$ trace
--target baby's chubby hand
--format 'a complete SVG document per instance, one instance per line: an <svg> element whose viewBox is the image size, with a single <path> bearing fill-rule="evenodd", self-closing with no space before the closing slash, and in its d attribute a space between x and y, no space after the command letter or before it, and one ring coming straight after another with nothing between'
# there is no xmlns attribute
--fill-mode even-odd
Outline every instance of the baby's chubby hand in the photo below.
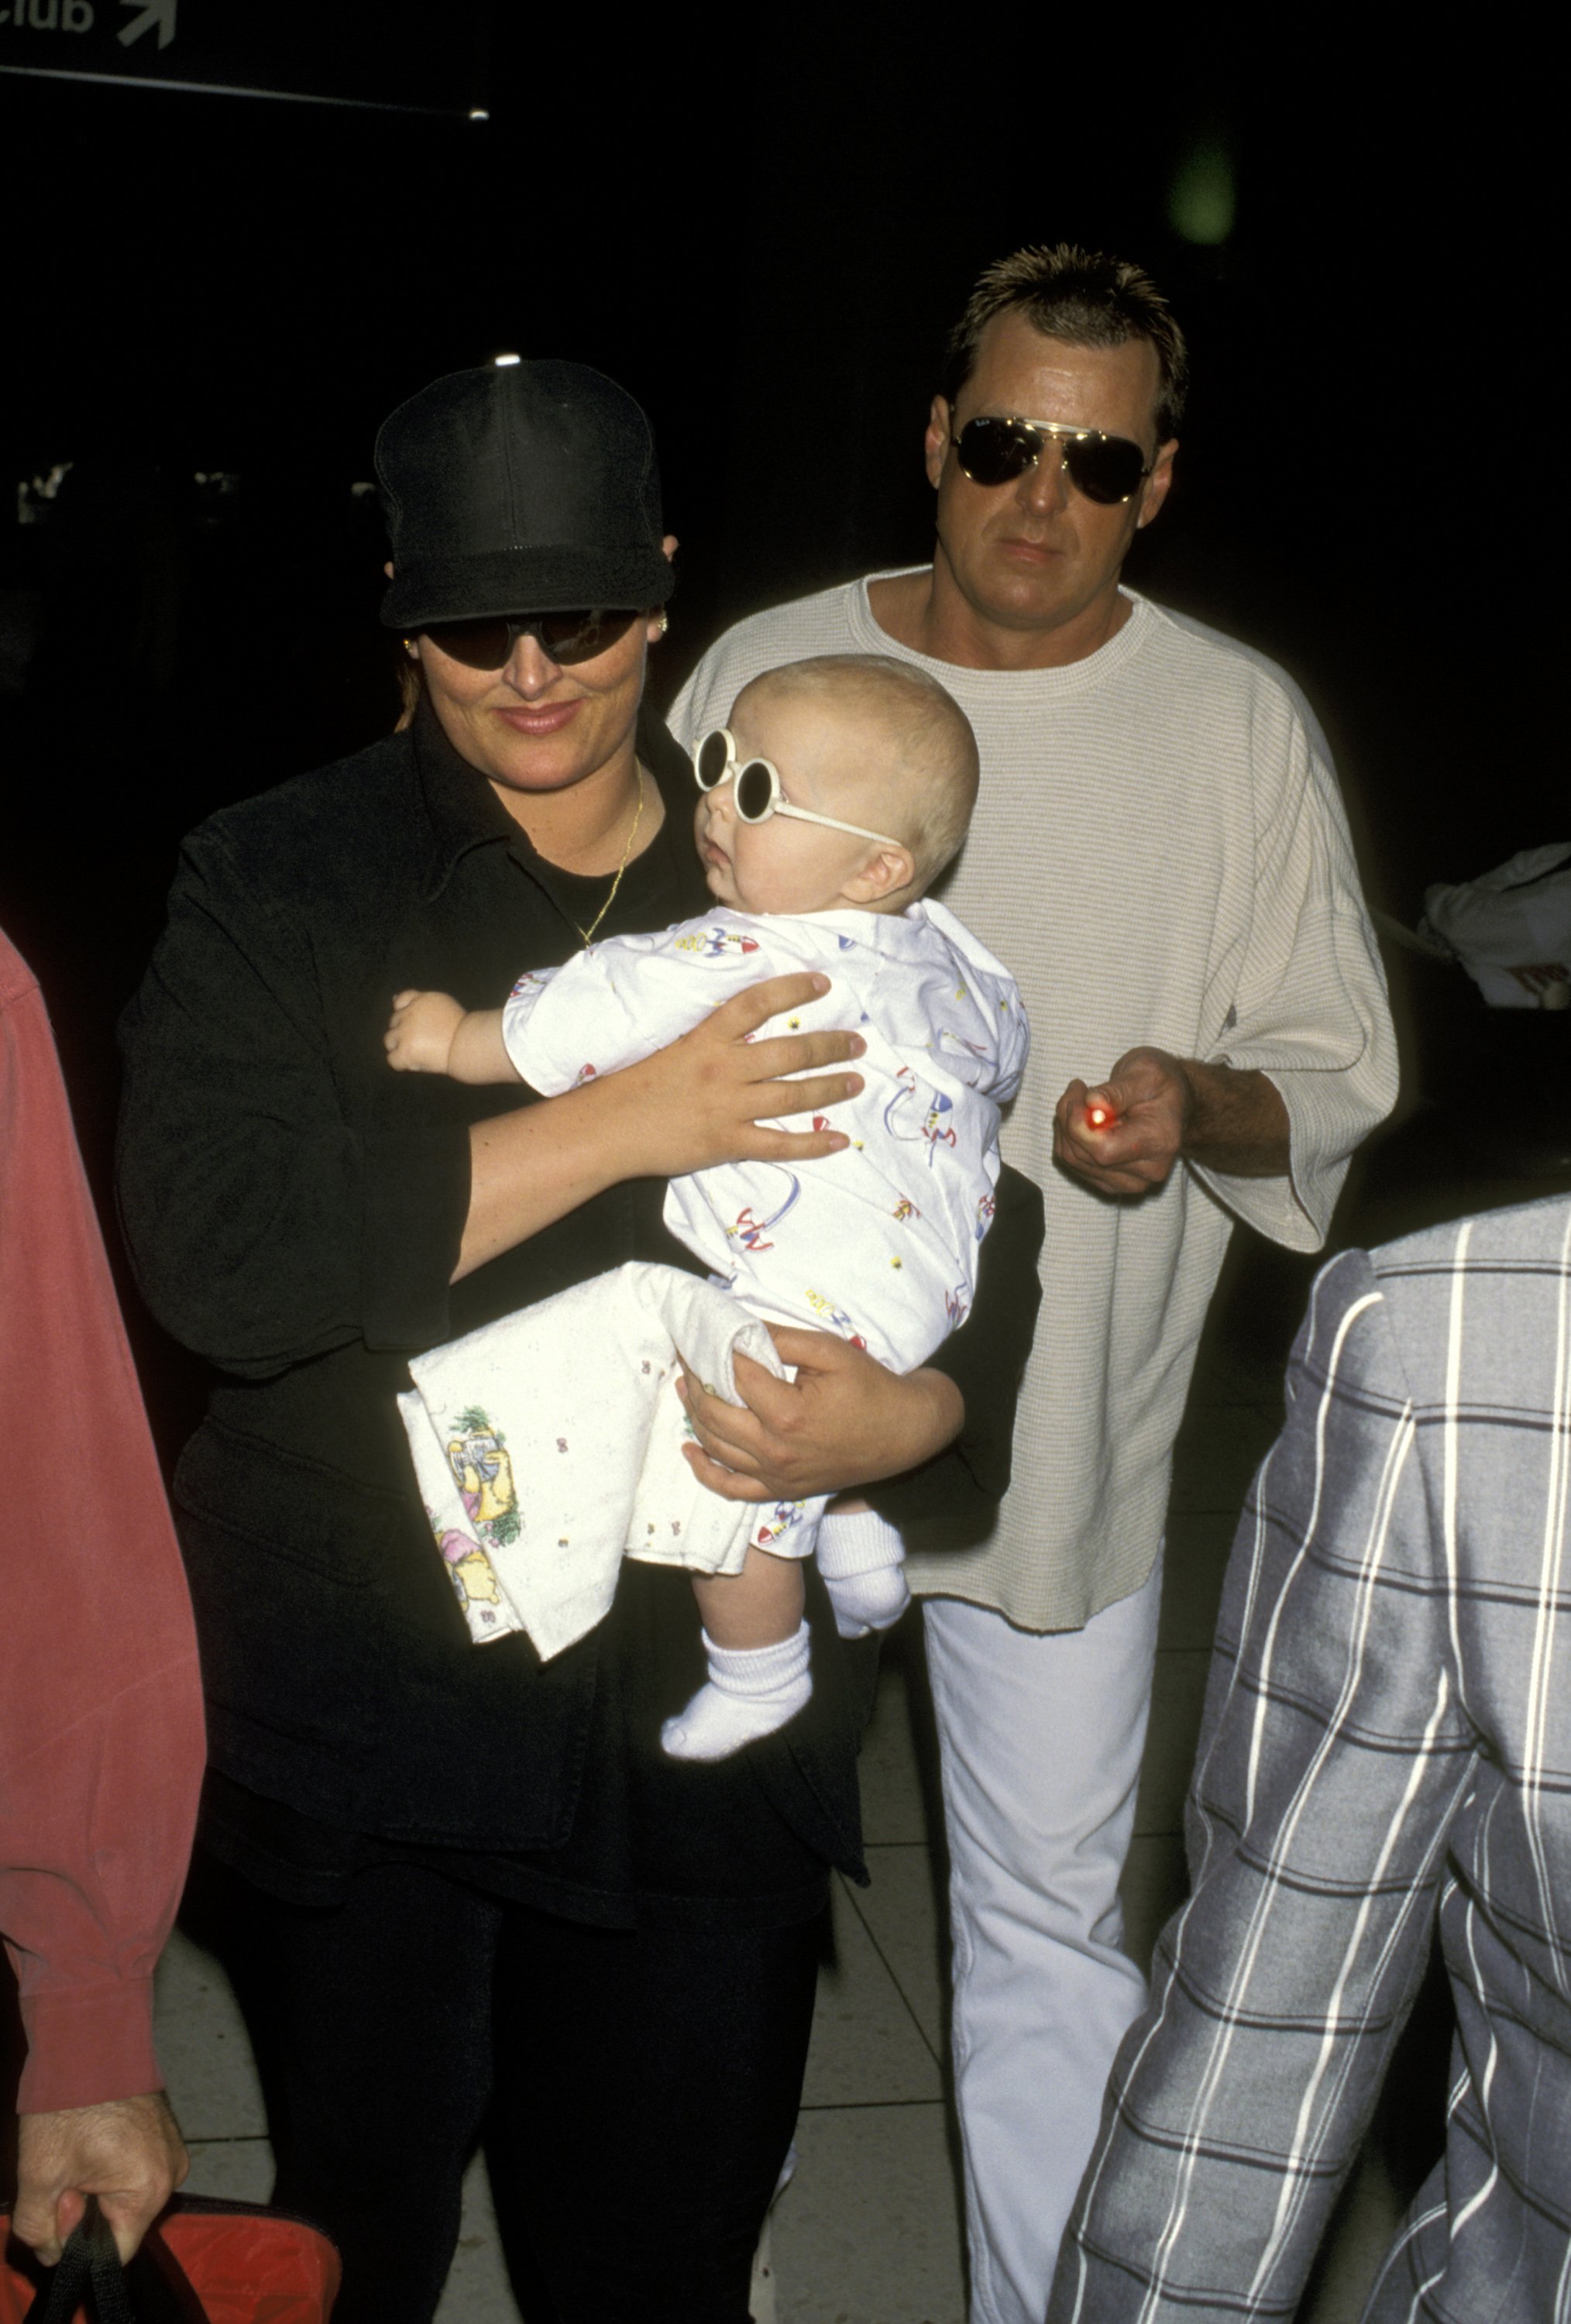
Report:
<svg viewBox="0 0 1571 2324"><path fill-rule="evenodd" d="M395 994L391 1019L384 1040L389 1061L394 1070L447 1074L455 1035L466 1013L458 1001L445 993L411 989Z"/></svg>

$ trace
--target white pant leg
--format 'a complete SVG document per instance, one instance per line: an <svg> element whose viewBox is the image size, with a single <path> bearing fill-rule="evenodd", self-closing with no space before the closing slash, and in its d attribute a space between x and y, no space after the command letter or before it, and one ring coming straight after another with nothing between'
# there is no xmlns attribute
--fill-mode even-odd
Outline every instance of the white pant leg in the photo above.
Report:
<svg viewBox="0 0 1571 2324"><path fill-rule="evenodd" d="M1039 1635L1016 1630L998 1613L955 1600L928 1599L924 1610L951 1867L955 2076L964 2155L974 2324L1041 2324L1065 2225L1096 2134L1104 2088L1118 2043L1146 2001L1145 1980L1119 1950L1123 1924L1117 1888L1130 1839L1149 1709L1160 1593L1160 1557L1148 1583L1077 1631Z"/></svg>

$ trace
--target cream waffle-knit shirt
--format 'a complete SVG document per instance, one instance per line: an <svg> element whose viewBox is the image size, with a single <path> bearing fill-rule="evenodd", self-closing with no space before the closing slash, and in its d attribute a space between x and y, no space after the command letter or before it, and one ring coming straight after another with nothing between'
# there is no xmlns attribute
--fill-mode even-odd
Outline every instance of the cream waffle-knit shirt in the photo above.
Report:
<svg viewBox="0 0 1571 2324"><path fill-rule="evenodd" d="M906 649L878 626L861 580L756 615L733 628L703 659L672 707L671 727L686 745L727 718L739 688L764 669L816 654L874 651L917 664L942 681L971 718L982 754L982 791L963 854L937 891L1018 979L1034 1034L1026 1081L1003 1128L1003 1156L1043 1187L1047 1208L1040 1321L1017 1416L1012 1486L986 1539L962 1546L908 1531L908 1573L914 1590L985 1604L1031 1631L1077 1628L1147 1580L1160 1545L1172 1455L1199 1334L1235 1215L1291 1250L1321 1245L1351 1152L1394 1102L1398 1067L1383 979L1328 752L1312 713L1287 676L1255 651L1132 594L1124 627L1097 652L1065 668L1019 673L965 669ZM1102 1080L1123 1052L1140 1045L1267 1073L1282 1094L1290 1123L1290 1178L1232 1178L1187 1164L1141 1201L1107 1201L1052 1163L1053 1110L1070 1079Z"/></svg>

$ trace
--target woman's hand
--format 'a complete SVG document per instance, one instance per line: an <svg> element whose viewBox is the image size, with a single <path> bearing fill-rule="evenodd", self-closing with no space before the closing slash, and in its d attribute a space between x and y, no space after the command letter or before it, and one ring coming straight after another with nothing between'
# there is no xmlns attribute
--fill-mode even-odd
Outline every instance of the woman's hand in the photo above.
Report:
<svg viewBox="0 0 1571 2324"><path fill-rule="evenodd" d="M822 1157L846 1148L848 1137L824 1123L809 1131L788 1132L762 1126L772 1116L813 1114L858 1093L864 1085L860 1074L817 1071L802 1081L785 1078L860 1056L866 1044L852 1031L785 1032L757 1041L753 1037L771 1019L804 1006L830 989L828 976L801 972L766 980L733 996L696 1028L647 1059L592 1084L594 1100L617 1120L616 1144L627 1166L617 1176L676 1176L720 1163L761 1160L788 1163Z"/></svg>
<svg viewBox="0 0 1571 2324"><path fill-rule="evenodd" d="M740 1407L710 1394L685 1366L679 1391L699 1439L684 1450L700 1482L724 1499L759 1502L829 1493L901 1472L938 1454L959 1434L966 1415L961 1393L943 1373L925 1369L897 1376L864 1351L831 1334L771 1325L771 1333L782 1361L795 1369L795 1381L780 1380L743 1355L735 1360L736 1385L747 1402Z"/></svg>
<svg viewBox="0 0 1571 2324"><path fill-rule="evenodd" d="M471 1133L471 1199L454 1281L535 1233L607 1187L633 1177L670 1177L725 1161L759 1160L795 1163L834 1155L850 1141L818 1117L863 1087L859 1074L821 1070L863 1054L862 1037L848 1031L791 1032L755 1042L752 1038L771 1018L800 1008L829 989L830 979L819 973L799 973L769 979L733 996L694 1029L650 1057L555 1099L476 1125ZM763 1126L772 1115L814 1116L815 1128L790 1133Z"/></svg>

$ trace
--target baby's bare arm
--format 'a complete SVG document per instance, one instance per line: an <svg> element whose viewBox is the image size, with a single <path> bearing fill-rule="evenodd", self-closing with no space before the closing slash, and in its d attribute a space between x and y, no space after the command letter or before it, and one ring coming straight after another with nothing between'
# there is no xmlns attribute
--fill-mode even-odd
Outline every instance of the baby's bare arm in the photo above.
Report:
<svg viewBox="0 0 1571 2324"><path fill-rule="evenodd" d="M468 1084L487 1084L519 1080L502 1039L502 1010L466 1011L450 994L411 990L395 994L392 1018L384 1043L394 1070L442 1074Z"/></svg>
<svg viewBox="0 0 1571 2324"><path fill-rule="evenodd" d="M499 1009L466 1012L454 1030L447 1069L450 1077L467 1084L518 1083L522 1078L508 1056L503 1035L504 1012Z"/></svg>

